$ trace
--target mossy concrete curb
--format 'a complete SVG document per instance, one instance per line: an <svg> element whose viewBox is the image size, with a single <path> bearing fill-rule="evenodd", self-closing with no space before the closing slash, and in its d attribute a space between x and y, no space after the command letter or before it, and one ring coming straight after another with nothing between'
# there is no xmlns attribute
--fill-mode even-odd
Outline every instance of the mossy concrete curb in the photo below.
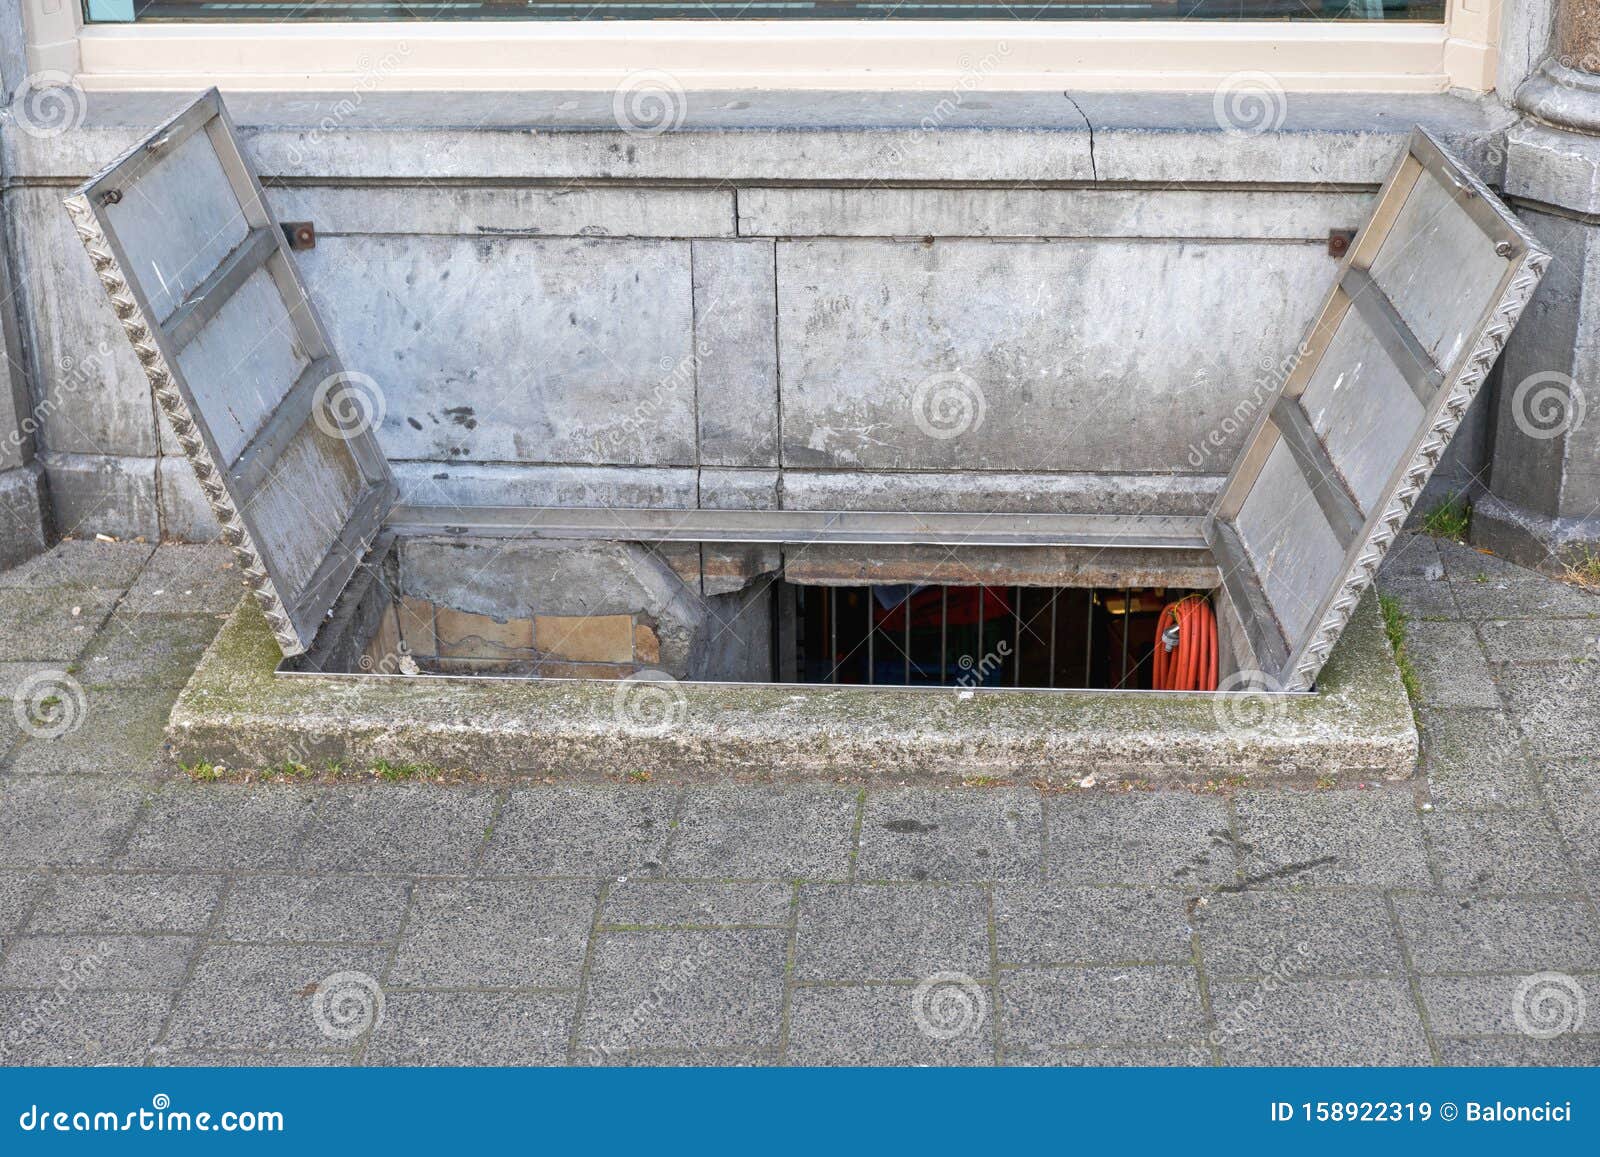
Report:
<svg viewBox="0 0 1600 1157"><path fill-rule="evenodd" d="M167 734L181 763L221 763L232 769L265 769L288 759L315 768L333 760L352 772L379 761L425 765L491 779L542 777L609 779L640 773L671 780L809 779L871 783L958 783L978 777L1069 786L1091 771L1099 782L1203 783L1243 775L1249 782L1332 777L1337 781L1409 777L1416 762L1418 733L1371 594L1360 605L1321 676L1318 693L1306 696L1250 697L1173 694L892 691L671 684L472 680L334 675L276 675L279 652L256 605L246 601L220 632L173 709Z"/></svg>

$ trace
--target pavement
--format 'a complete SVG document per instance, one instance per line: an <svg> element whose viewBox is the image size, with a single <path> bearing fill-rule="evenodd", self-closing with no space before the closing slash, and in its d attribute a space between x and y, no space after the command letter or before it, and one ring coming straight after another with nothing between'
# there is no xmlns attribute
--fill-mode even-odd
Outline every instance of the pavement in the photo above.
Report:
<svg viewBox="0 0 1600 1157"><path fill-rule="evenodd" d="M0 577L0 694L0 803L0 1064L1006 1064L1143 1065L1600 1064L1600 597L1455 544L1415 536L1393 551L1379 583L1404 611L1425 753L1413 780L1361 790L1039 791L1013 786L861 789L828 784L679 786L623 768L610 786L543 781L505 788L401 782L201 783L163 756L164 715L240 590L227 554L215 547L70 542Z"/></svg>

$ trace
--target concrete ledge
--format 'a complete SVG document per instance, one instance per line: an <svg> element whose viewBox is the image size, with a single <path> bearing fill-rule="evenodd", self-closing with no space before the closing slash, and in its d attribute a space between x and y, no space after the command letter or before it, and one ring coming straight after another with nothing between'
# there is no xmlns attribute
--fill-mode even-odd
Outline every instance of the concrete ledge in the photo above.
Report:
<svg viewBox="0 0 1600 1157"><path fill-rule="evenodd" d="M47 496L45 476L37 461L0 472L0 569L9 569L49 548L48 514L50 506Z"/></svg>
<svg viewBox="0 0 1600 1157"><path fill-rule="evenodd" d="M687 93L681 126L658 135L626 134L617 124L610 92L366 93L353 102L348 94L229 93L227 101L263 175L273 179L579 179L842 182L1205 182L1377 186L1387 173L1399 144L1417 122L1442 134L1493 184L1499 177L1495 139L1516 117L1494 102L1447 95L1288 94L1280 122L1259 133L1226 132L1216 115L1214 94L1018 93L894 93L754 91ZM188 101L188 95L144 92L93 93L81 127L57 138L39 140L4 126L4 171L22 182L79 180L96 171Z"/></svg>
<svg viewBox="0 0 1600 1157"><path fill-rule="evenodd" d="M1333 776L1338 781L1410 776L1419 748L1415 726L1372 595L1359 608L1326 667L1316 695L1277 698L1094 693L1071 694L911 692L638 683L577 683L274 675L280 654L254 602L243 604L220 633L172 710L168 734L178 761L223 763L233 769L266 768L288 758L315 768L332 759L357 772L379 759L418 763L491 780L550 775L581 779L615 778L637 770L670 780L817 779L866 783L958 783L980 775L1063 786L1092 771L1105 784L1127 779L1180 785L1236 775L1251 783ZM653 735L639 728L664 717L650 708L662 708L669 724Z"/></svg>
<svg viewBox="0 0 1600 1157"><path fill-rule="evenodd" d="M1576 562L1600 550L1600 516L1585 518L1555 518L1527 510L1490 493L1482 493L1474 499L1469 536L1472 543L1520 565L1558 577L1565 575L1568 562Z"/></svg>

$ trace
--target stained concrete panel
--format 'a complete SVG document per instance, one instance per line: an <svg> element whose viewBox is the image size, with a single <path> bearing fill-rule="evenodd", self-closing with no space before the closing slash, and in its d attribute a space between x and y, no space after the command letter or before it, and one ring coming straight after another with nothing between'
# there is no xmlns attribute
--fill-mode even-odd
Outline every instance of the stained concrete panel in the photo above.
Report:
<svg viewBox="0 0 1600 1157"><path fill-rule="evenodd" d="M387 414L378 436L390 458L591 464L692 464L695 438L689 243L685 242L366 236L331 238L296 256L348 369L373 376L383 393Z"/></svg>
<svg viewBox="0 0 1600 1157"><path fill-rule="evenodd" d="M1194 449L1224 427L1255 379L1274 374L1288 338L1302 328L1336 270L1323 248L1284 244L934 241L795 241L778 245L778 296L784 463L792 466L920 470L1185 471ZM1231 463L1249 431L1238 424L1214 441L1217 460Z"/></svg>
<svg viewBox="0 0 1600 1157"><path fill-rule="evenodd" d="M778 463L778 379L777 340L773 314L775 290L775 247L770 241L694 241L694 362L700 434L700 462L723 466L772 466Z"/></svg>

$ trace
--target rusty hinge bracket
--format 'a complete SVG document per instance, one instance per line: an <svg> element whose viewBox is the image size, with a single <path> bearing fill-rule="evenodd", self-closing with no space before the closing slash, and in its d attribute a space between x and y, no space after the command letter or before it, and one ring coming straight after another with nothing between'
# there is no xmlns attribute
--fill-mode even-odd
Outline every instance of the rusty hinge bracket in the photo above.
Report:
<svg viewBox="0 0 1600 1157"><path fill-rule="evenodd" d="M281 223L281 227L288 241L289 248L296 251L314 248L316 243L316 233L314 223L310 221L286 221Z"/></svg>
<svg viewBox="0 0 1600 1157"><path fill-rule="evenodd" d="M1345 255L1354 239L1357 231L1349 228L1330 229L1327 241L1327 251L1329 256L1341 260Z"/></svg>

